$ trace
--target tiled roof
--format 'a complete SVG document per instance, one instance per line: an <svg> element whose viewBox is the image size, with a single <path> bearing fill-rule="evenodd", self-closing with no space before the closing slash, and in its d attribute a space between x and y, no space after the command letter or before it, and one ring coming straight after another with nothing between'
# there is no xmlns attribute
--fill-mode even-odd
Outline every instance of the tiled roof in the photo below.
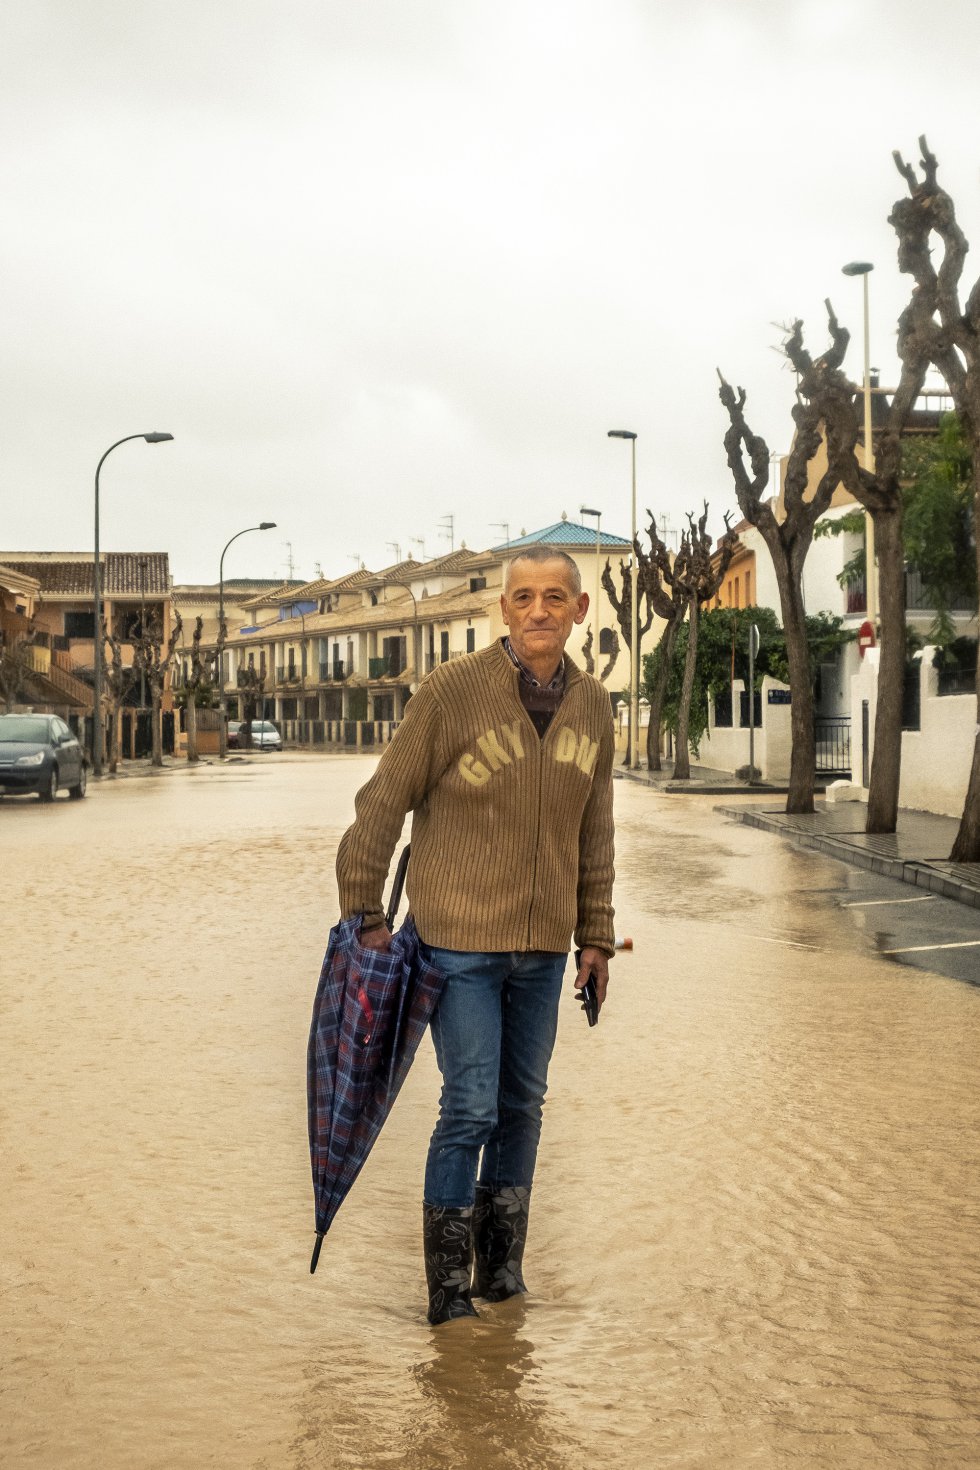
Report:
<svg viewBox="0 0 980 1470"><path fill-rule="evenodd" d="M15 568L0 564L0 587L10 592L37 592L40 587L39 581L25 572L23 568Z"/></svg>
<svg viewBox="0 0 980 1470"><path fill-rule="evenodd" d="M239 606L243 608L254 609L265 606L271 606L290 601L297 600L297 594L308 585L296 580L291 581L287 580L269 586L268 590L260 593L255 597L239 600Z"/></svg>
<svg viewBox="0 0 980 1470"><path fill-rule="evenodd" d="M93 558L92 553L1 552L0 563L27 574L39 581L42 598L77 598L92 597L94 593ZM167 552L105 552L100 554L104 597L138 597L143 593L150 597L168 596L170 592L169 557ZM140 562L146 563L141 575Z"/></svg>
<svg viewBox="0 0 980 1470"><path fill-rule="evenodd" d="M557 546L563 549L580 547L595 550L596 538L595 528L566 520L561 520L547 527L511 540L493 548L498 553L508 553L516 548L540 544ZM600 547L605 548L630 547L628 539L600 530Z"/></svg>

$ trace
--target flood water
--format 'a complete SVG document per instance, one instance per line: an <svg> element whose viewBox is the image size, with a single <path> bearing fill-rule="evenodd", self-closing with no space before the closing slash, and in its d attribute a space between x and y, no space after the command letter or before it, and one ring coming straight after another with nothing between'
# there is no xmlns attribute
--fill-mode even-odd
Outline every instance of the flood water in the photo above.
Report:
<svg viewBox="0 0 980 1470"><path fill-rule="evenodd" d="M426 1325L419 1235L422 1170L439 1084L429 1039L371 1159L327 1239L316 1277L307 1271L314 1230L305 1113L305 1051L315 980L335 910L334 853L370 757L273 757L103 784L82 803L0 803L3 897L0 912L0 1101L5 1169L0 1201L0 1464L13 1467L158 1470L406 1467L410 1470L646 1470L650 1467L939 1467L980 1465L980 1176L977 1144L980 989L891 964L837 906L842 868L713 814L710 799L668 797L618 782L618 932L634 937L635 952L616 958L610 1002L591 1033L569 991L552 1072L525 1269L532 1295L434 1331Z"/></svg>

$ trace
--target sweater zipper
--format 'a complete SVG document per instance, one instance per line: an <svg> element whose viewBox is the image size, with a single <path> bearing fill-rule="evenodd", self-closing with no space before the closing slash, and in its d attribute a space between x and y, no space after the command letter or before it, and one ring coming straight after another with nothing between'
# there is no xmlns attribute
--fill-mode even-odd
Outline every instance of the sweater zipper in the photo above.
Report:
<svg viewBox="0 0 980 1470"><path fill-rule="evenodd" d="M537 752L538 762L537 776L538 784L538 793L537 816L534 849L534 860L532 874L531 895L528 913L527 930L527 948L531 950L532 917L536 894L536 882L540 841L543 780L542 768L544 739L538 738L538 748ZM550 727L545 736L545 740L550 732Z"/></svg>

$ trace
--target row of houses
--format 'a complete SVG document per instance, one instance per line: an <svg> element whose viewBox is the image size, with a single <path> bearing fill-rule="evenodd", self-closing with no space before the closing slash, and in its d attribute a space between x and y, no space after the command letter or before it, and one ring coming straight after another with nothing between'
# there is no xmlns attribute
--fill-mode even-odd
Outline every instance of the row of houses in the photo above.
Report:
<svg viewBox="0 0 980 1470"><path fill-rule="evenodd" d="M431 561L404 560L375 573L363 567L342 577L280 583L230 580L222 585L173 584L166 552L102 552L100 559L105 622L122 644L124 663L133 656L125 641L154 625L166 645L179 611L184 627L164 696L164 710L172 708L174 692L190 675L193 634L200 617L202 649L215 650L222 603L228 632L220 670L231 717L245 716L245 687L258 692L260 713L277 721L395 722L421 677L436 666L487 645L504 632L499 603L508 564L523 547L549 545L572 556L590 593L607 558L615 564L630 549L627 539L605 532L597 543L595 530L563 517L556 523L487 551L458 550ZM21 672L17 703L56 711L76 724L91 714L95 624L93 558L86 553L0 552L0 626L6 646L22 640L26 666ZM569 650L586 665L594 665L616 698L628 681L629 653L618 637L612 609L603 595L598 628L593 611L575 632Z"/></svg>

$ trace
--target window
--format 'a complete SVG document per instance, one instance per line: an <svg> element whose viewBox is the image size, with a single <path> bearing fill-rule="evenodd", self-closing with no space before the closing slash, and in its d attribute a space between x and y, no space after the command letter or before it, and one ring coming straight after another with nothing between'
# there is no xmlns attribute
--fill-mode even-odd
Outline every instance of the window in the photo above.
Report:
<svg viewBox="0 0 980 1470"><path fill-rule="evenodd" d="M745 576L745 604L747 608L752 605L751 590L751 571L746 571Z"/></svg>
<svg viewBox="0 0 980 1470"><path fill-rule="evenodd" d="M486 578L482 576L470 577L469 584L470 593L486 589Z"/></svg>
<svg viewBox="0 0 980 1470"><path fill-rule="evenodd" d="M614 648L614 631L610 628L601 628L599 638L599 650L600 654L608 655L612 653Z"/></svg>
<svg viewBox="0 0 980 1470"><path fill-rule="evenodd" d="M466 631L466 651L470 653L475 651L475 629L469 626Z"/></svg>
<svg viewBox="0 0 980 1470"><path fill-rule="evenodd" d="M449 631L440 632L440 658L441 662L445 662L449 660Z"/></svg>
<svg viewBox="0 0 980 1470"><path fill-rule="evenodd" d="M90 640L94 638L94 611L65 611L65 636L70 639L86 639Z"/></svg>
<svg viewBox="0 0 980 1470"><path fill-rule="evenodd" d="M733 605L736 609L740 607L740 591L739 578L735 576L734 583L734 600Z"/></svg>

